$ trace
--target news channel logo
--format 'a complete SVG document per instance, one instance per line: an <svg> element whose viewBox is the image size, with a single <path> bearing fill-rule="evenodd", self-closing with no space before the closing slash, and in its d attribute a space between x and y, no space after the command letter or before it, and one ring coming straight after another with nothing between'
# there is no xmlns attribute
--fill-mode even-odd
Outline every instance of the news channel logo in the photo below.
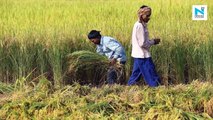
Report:
<svg viewBox="0 0 213 120"><path fill-rule="evenodd" d="M192 20L207 20L207 5L193 5L192 8Z"/></svg>

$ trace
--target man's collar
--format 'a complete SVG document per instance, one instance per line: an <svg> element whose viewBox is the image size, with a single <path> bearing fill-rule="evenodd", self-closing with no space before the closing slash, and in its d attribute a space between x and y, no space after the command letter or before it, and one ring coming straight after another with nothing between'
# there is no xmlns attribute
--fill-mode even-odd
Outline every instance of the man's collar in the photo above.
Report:
<svg viewBox="0 0 213 120"><path fill-rule="evenodd" d="M104 36L101 36L100 43L100 45L103 45L103 40Z"/></svg>
<svg viewBox="0 0 213 120"><path fill-rule="evenodd" d="M140 22L140 20L137 21L140 23L145 27L147 27L147 23L143 22L144 21Z"/></svg>
<svg viewBox="0 0 213 120"><path fill-rule="evenodd" d="M103 36L101 36L100 40L100 44L98 44L96 45L100 47L103 46Z"/></svg>

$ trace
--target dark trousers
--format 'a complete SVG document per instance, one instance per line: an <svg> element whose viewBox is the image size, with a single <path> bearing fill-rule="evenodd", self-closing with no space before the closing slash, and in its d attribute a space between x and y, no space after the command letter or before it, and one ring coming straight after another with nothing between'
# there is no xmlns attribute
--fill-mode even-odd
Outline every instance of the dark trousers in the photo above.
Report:
<svg viewBox="0 0 213 120"><path fill-rule="evenodd" d="M110 66L107 72L107 80L108 84L113 84L115 83L120 84L124 84L126 81L125 66L124 67L125 63L123 64L124 63L119 63L113 66Z"/></svg>
<svg viewBox="0 0 213 120"><path fill-rule="evenodd" d="M132 74L130 77L129 82L128 80L128 85L133 85L137 83L137 81L139 81L142 75L144 77L145 81L149 86L154 87L158 86L160 83L160 79L156 72L154 63L153 62L151 57L149 58L134 58L134 64Z"/></svg>

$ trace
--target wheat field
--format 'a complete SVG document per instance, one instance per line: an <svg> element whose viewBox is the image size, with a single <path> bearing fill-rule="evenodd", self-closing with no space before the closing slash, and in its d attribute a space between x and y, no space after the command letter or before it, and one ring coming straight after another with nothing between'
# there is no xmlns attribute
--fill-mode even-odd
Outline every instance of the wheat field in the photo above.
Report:
<svg viewBox="0 0 213 120"><path fill-rule="evenodd" d="M41 120L70 119L81 120L96 119L101 120L171 120L212 120L213 114L213 88L212 84L213 76L213 36L212 32L213 28L213 2L210 0L0 0L0 119L6 119ZM128 59L126 65L127 82L132 70L131 45L131 34L134 23L137 21L137 9L143 5L149 5L152 9L152 15L148 27L150 34L150 38L158 37L161 38L161 43L157 46L151 48L151 52L157 71L160 76L162 81L162 85L156 88L151 88L145 85L128 86L124 85L102 86L95 86L91 84L90 78L94 78L95 73L103 73L98 69L93 69L98 66L93 66L92 70L77 74L78 78L74 76L70 76L73 84L68 84L70 79L65 79L64 75L69 67L66 62L75 63L76 66L71 66L71 71L75 71L75 68L80 68L78 64L72 59L68 60L66 57L75 52L82 51L89 54L90 61L103 58L99 56L91 57L95 51L95 47L87 38L88 32L93 29L101 30L102 35L112 36L122 43L126 51ZM192 5L208 5L208 20L204 21L192 21ZM80 82L88 84L81 85ZM101 64L106 61L100 61Z"/></svg>
<svg viewBox="0 0 213 120"><path fill-rule="evenodd" d="M159 46L151 48L152 57L156 65L156 68L164 84L188 83L196 79L207 81L212 81L213 75L213 49L212 45L213 39L212 29L213 31L212 19L213 13L211 0L200 1L196 0L178 0L174 1L170 0L160 0L156 1L152 0L132 0L134 1L122 0L61 0L1 0L0 3L0 52L0 76L2 82L15 82L17 79L28 76L29 80L43 75L52 81L57 85L61 86L63 77L64 69L65 56L70 53L80 50L84 50L95 51L95 46L92 45L87 38L87 33L92 29L96 29L101 30L102 35L112 36L122 43L126 50L128 58L126 68L127 78L131 75L132 59L130 55L131 51L131 34L133 25L137 19L137 11L140 6L144 4L150 6L153 11L149 25L150 38L158 37L162 39ZM192 5L202 4L208 5L208 21L192 21Z"/></svg>

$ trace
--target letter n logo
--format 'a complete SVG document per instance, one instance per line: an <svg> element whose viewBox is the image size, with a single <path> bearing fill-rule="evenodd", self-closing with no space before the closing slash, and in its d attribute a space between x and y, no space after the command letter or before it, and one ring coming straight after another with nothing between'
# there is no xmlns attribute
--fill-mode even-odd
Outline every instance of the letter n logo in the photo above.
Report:
<svg viewBox="0 0 213 120"><path fill-rule="evenodd" d="M207 20L207 5L193 5L192 8L192 20Z"/></svg>

